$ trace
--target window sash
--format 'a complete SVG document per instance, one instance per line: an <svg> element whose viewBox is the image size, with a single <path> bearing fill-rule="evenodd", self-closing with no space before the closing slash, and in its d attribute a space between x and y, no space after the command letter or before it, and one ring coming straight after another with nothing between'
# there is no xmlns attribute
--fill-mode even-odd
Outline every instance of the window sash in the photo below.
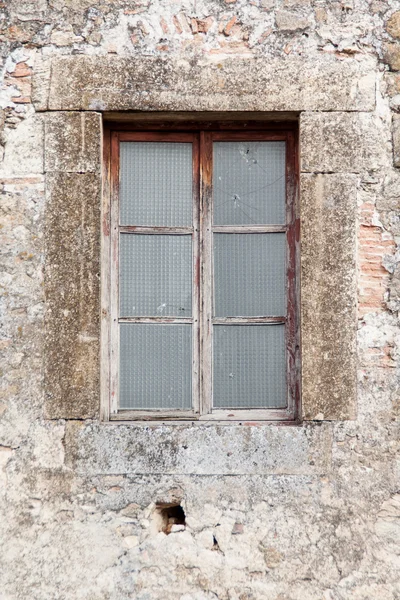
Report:
<svg viewBox="0 0 400 600"><path fill-rule="evenodd" d="M109 336L102 337L109 340L110 352L105 354L109 376L107 393L109 405L103 411L103 416L116 420L214 420L242 421L267 420L292 420L296 418L299 396L299 355L297 306L298 291L297 270L299 231L296 196L297 183L295 133L290 130L279 131L202 131L193 133L113 131L110 135L110 145L108 152L105 144L105 161L110 165L109 176L105 177L105 191L110 190L109 200L104 200L103 214L110 216L110 279L103 281L110 292L103 295L110 312ZM118 381L119 357L118 322L143 323L191 323L193 328L193 368L192 375L193 409L189 411L167 410L120 410L118 406ZM212 329L215 324L237 324L266 323L281 323L285 325L287 366L287 407L280 409L217 409L212 407ZM119 224L119 155L120 143L131 141L183 141L193 143L193 227L151 227ZM213 233L270 233L281 232L286 234L287 315L283 317L212 317L213 265ZM134 317L120 318L118 312L119 261L118 240L121 233L134 234L191 235L193 242L193 318ZM213 141L286 141L286 225L213 225L212 212ZM200 264L200 247L202 251Z"/></svg>

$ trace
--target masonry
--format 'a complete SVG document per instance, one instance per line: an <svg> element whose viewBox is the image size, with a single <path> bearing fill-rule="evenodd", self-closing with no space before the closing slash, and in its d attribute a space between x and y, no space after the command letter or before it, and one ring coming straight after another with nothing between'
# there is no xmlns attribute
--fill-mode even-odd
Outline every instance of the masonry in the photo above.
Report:
<svg viewBox="0 0 400 600"><path fill-rule="evenodd" d="M0 403L0 540L0 580L3 599L272 600L396 600L400 598L399 328L400 290L399 250L400 140L400 2L356 0L259 0L177 1L12 0L3 6L0 177L2 193L2 389ZM102 165L103 139L106 123L133 120L144 113L182 117L186 114L297 122L300 139L302 414L297 424L110 423L104 419L100 403L102 334L101 265L102 197L107 186ZM185 526L165 535L157 506L181 505L185 513Z"/></svg>

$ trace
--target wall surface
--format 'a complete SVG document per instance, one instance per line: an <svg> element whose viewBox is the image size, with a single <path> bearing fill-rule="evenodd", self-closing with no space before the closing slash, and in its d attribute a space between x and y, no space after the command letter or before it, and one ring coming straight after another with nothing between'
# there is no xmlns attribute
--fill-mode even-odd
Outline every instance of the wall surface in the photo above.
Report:
<svg viewBox="0 0 400 600"><path fill-rule="evenodd" d="M400 63L400 1L364 0L10 0L1 3L0 36L3 84L0 93L1 274L0 519L0 600L400 600L399 322L400 298ZM299 114L303 235L303 341L308 349L303 361L304 421L298 426L146 425L101 423L99 416L101 128L104 110L294 111ZM181 502L186 514L186 528L167 535L159 530L156 502ZM353 345L352 322L357 307L357 343ZM351 374L357 364L356 387Z"/></svg>

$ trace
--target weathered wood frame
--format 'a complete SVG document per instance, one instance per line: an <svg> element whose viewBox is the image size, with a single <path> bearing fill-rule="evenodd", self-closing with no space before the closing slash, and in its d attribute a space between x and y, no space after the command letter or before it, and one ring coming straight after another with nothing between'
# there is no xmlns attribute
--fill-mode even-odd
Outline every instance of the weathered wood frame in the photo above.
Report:
<svg viewBox="0 0 400 600"><path fill-rule="evenodd" d="M299 231L297 130L289 124L261 124L257 122L253 127L237 123L236 131L232 131L232 123L214 123L213 131L204 130L210 127L201 123L196 128L191 121L187 127L181 123L177 124L178 131L161 131L151 123L145 133L142 121L138 131L131 126L112 124L112 129L105 128L104 137L102 228L102 325L102 418L106 420L162 420L174 421L185 420L208 421L295 421L300 413L300 362L299 293ZM119 322L164 323L191 323L193 328L193 411L137 410L118 410L118 326ZM278 323L286 324L288 403L285 409L212 409L212 328L214 324L233 323ZM285 232L287 243L287 316L212 319L212 237L214 232L237 233L264 233ZM151 141L190 141L193 145L193 227L140 227L119 225L119 141ZM286 141L286 226L212 226L212 147L213 141ZM143 317L118 318L118 242L120 233L145 234L193 235L193 318ZM200 247L202 258L200 263Z"/></svg>

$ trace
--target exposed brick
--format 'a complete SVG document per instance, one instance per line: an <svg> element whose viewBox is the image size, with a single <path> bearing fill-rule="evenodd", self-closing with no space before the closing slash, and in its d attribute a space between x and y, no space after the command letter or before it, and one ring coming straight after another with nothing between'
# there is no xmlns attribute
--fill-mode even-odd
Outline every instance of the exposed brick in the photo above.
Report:
<svg viewBox="0 0 400 600"><path fill-rule="evenodd" d="M205 19L201 20L197 20L197 23L198 31L203 33L207 33L211 27L214 21L213 17L211 16L210 16Z"/></svg>
<svg viewBox="0 0 400 600"><path fill-rule="evenodd" d="M175 15L173 18L173 20L177 33L181 34L183 31L182 27L177 16Z"/></svg>
<svg viewBox="0 0 400 600"><path fill-rule="evenodd" d="M167 23L165 19L163 18L160 19L160 24L162 29L164 33L169 33L169 28Z"/></svg>
<svg viewBox="0 0 400 600"><path fill-rule="evenodd" d="M191 19L191 26L193 33L198 33L199 29L198 28L198 23L196 19Z"/></svg>
<svg viewBox="0 0 400 600"><path fill-rule="evenodd" d="M229 36L233 27L237 20L237 16L235 14L228 22L225 26L223 30L224 34L227 36Z"/></svg>
<svg viewBox="0 0 400 600"><path fill-rule="evenodd" d="M27 63L18 63L16 66L15 70L12 72L12 76L15 77L26 77L31 75L32 73L32 69L25 64Z"/></svg>

